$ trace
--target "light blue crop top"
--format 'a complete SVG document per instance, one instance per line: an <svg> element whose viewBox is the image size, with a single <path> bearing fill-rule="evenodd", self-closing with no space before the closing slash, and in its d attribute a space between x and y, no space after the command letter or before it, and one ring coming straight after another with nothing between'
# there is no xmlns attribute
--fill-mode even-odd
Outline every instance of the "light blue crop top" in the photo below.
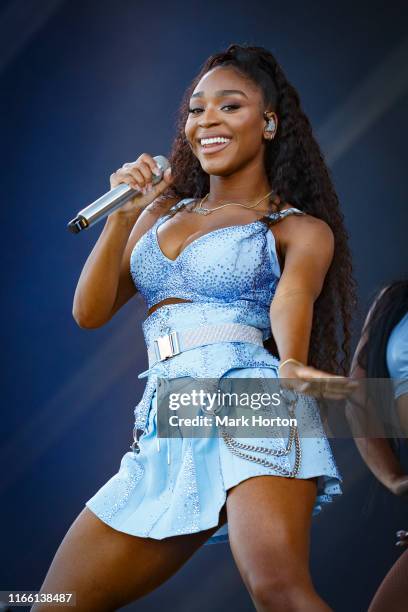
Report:
<svg viewBox="0 0 408 612"><path fill-rule="evenodd" d="M134 284L145 300L148 308L167 298L174 297L198 302L223 303L252 302L254 306L269 309L281 272L280 272L273 233L264 221L258 220L250 223L219 228L204 234L187 245L175 260L168 259L162 252L158 242L157 229L170 215L158 218L151 228L138 240L130 256L130 270ZM306 214L295 207L267 215L271 220L277 221L291 214ZM174 205L170 210L178 209L194 199L186 198Z"/></svg>
<svg viewBox="0 0 408 612"><path fill-rule="evenodd" d="M394 396L396 398L408 392L408 312L393 329L391 333L387 344L386 357L387 366L394 385Z"/></svg>

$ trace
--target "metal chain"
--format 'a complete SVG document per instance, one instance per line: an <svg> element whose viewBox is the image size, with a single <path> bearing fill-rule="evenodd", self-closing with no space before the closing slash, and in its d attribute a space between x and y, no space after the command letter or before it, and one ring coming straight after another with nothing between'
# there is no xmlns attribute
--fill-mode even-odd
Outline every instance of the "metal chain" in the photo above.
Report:
<svg viewBox="0 0 408 612"><path fill-rule="evenodd" d="M286 448L277 450L259 446L239 442L229 434L228 434L223 426L221 429L221 434L228 449L231 453L241 458L249 460L267 467L275 469L284 476L294 478L298 473L300 468L302 455L298 429L297 426L290 426L288 441ZM289 471L281 466L268 460L265 458L259 457L242 452L244 450L264 453L272 456L279 457L285 456L289 454L293 445L293 441L295 441L295 460L293 469ZM294 416L294 411L291 409L288 410L290 417ZM292 401L292 406L296 403Z"/></svg>
<svg viewBox="0 0 408 612"><path fill-rule="evenodd" d="M236 205L250 209L250 208L254 208L269 196L273 194L275 195L274 203L276 203L276 195L273 189L266 195L253 205L248 206L240 203L230 202L224 204L210 209L202 206L203 202L207 199L210 194L209 192L204 198L202 198L198 206L196 204L192 211L200 214L207 215L214 211L230 205Z"/></svg>
<svg viewBox="0 0 408 612"><path fill-rule="evenodd" d="M296 431L294 436L295 440L295 460L293 469L288 471L285 468L262 457L258 457L253 455L247 454L235 447L234 442L236 442L231 436L224 431L220 432L227 446L231 453L241 458L249 460L267 467L271 467L277 471L283 476L294 478L298 473L300 468L302 455L299 437L298 428L296 427ZM267 452L270 450L264 448L262 452ZM258 449L263 447L254 447Z"/></svg>
<svg viewBox="0 0 408 612"><path fill-rule="evenodd" d="M288 441L285 449L275 449L243 443L238 441L225 431L225 427L221 427L221 434L228 449L232 454L239 457L274 469L283 476L293 478L298 474L301 464L302 455L298 429L298 426L290 426ZM293 440L295 443L295 459L293 469L289 471L281 466L265 458L245 453L243 450L258 452L277 457L287 456L291 451L293 444ZM133 430L133 443L129 448L132 450L134 455L140 453L140 448L137 438L136 427ZM290 418L295 415L293 409L288 410ZM291 405L295 405L295 400Z"/></svg>
<svg viewBox="0 0 408 612"><path fill-rule="evenodd" d="M250 451L261 452L274 456L280 457L285 456L289 454L291 450L295 436L296 427L291 426L287 446L285 449L277 449L277 450L259 446L239 442L229 434L226 432L224 427L221 428L223 433L223 437L229 439L230 443L234 445L237 448Z"/></svg>

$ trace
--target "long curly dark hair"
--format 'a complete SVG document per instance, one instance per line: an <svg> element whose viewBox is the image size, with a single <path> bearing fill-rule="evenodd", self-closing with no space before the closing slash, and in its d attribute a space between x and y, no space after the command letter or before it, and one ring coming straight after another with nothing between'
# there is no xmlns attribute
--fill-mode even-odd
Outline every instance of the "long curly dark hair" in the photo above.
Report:
<svg viewBox="0 0 408 612"><path fill-rule="evenodd" d="M392 332L408 311L408 278L394 280L377 290L370 300L370 307L367 314L365 324L361 335L366 338L364 343L356 356L356 362L365 372L365 378L371 382L364 389L366 393L364 397L365 403L363 410L365 415L369 415L372 409L382 426L390 447L397 457L401 460L402 448L402 439L406 440L401 431L401 425L395 412L394 389L387 363L387 347ZM377 495L382 491L379 480L372 480L370 494L367 498L364 511L368 515L377 499ZM353 411L357 408L353 406Z"/></svg>
<svg viewBox="0 0 408 612"><path fill-rule="evenodd" d="M367 338L357 357L357 363L365 370L367 378L390 378L390 373L387 366L386 355L386 351L389 338L394 328L408 312L408 279L393 280L391 283L383 287L377 292L373 302L373 306L363 330Z"/></svg>
<svg viewBox="0 0 408 612"><path fill-rule="evenodd" d="M332 181L318 144L313 136L311 124L302 109L298 92L289 82L274 56L266 48L254 46L233 44L224 51L210 56L185 92L178 113L177 132L169 158L172 169L173 182L162 195L162 198L202 198L210 191L210 176L203 170L199 161L192 151L186 138L184 130L188 115L189 101L197 84L206 73L217 66L228 66L237 69L239 73L260 87L266 109L275 111L278 117L278 126L275 138L267 141L265 147L265 170L271 186L282 202L288 202L307 213L325 221L333 231L335 240L335 253L321 292L315 303L308 362L316 368L346 374L350 365L351 321L356 302L356 284L352 274L352 265L344 219Z"/></svg>
<svg viewBox="0 0 408 612"><path fill-rule="evenodd" d="M357 356L356 362L365 372L365 376L370 382L366 389L367 393L367 400L372 401L369 405L374 407L394 450L398 450L398 442L396 434L400 427L395 422L394 415L388 413L394 404L394 389L390 375L387 363L387 346L392 332L408 311L408 279L395 280L383 287L377 292L362 332L366 339Z"/></svg>

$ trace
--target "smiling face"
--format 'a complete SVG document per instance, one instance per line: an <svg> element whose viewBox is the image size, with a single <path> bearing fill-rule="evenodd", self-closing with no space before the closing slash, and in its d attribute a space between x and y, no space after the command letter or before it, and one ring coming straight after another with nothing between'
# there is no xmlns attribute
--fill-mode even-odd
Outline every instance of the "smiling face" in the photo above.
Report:
<svg viewBox="0 0 408 612"><path fill-rule="evenodd" d="M195 88L190 100L189 114L185 126L185 135L194 154L199 160L204 171L211 175L226 176L252 163L258 163L263 168L265 141L265 130L267 123L263 114L265 110L261 88L233 68L220 66L213 69L204 75ZM268 116L278 120L274 112L268 112Z"/></svg>

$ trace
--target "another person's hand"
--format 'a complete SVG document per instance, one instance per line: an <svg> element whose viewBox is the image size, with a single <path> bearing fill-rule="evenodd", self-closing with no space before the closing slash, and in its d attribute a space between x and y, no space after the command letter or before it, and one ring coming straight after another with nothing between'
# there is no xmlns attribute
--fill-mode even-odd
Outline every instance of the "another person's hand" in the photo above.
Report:
<svg viewBox="0 0 408 612"><path fill-rule="evenodd" d="M396 532L397 539L396 546L408 548L408 532L404 530L400 530Z"/></svg>
<svg viewBox="0 0 408 612"><path fill-rule="evenodd" d="M317 369L313 367L300 364L290 360L279 369L279 375L282 380L282 386L313 397L329 399L343 399L350 395L358 386L358 382L346 377L333 374Z"/></svg>

